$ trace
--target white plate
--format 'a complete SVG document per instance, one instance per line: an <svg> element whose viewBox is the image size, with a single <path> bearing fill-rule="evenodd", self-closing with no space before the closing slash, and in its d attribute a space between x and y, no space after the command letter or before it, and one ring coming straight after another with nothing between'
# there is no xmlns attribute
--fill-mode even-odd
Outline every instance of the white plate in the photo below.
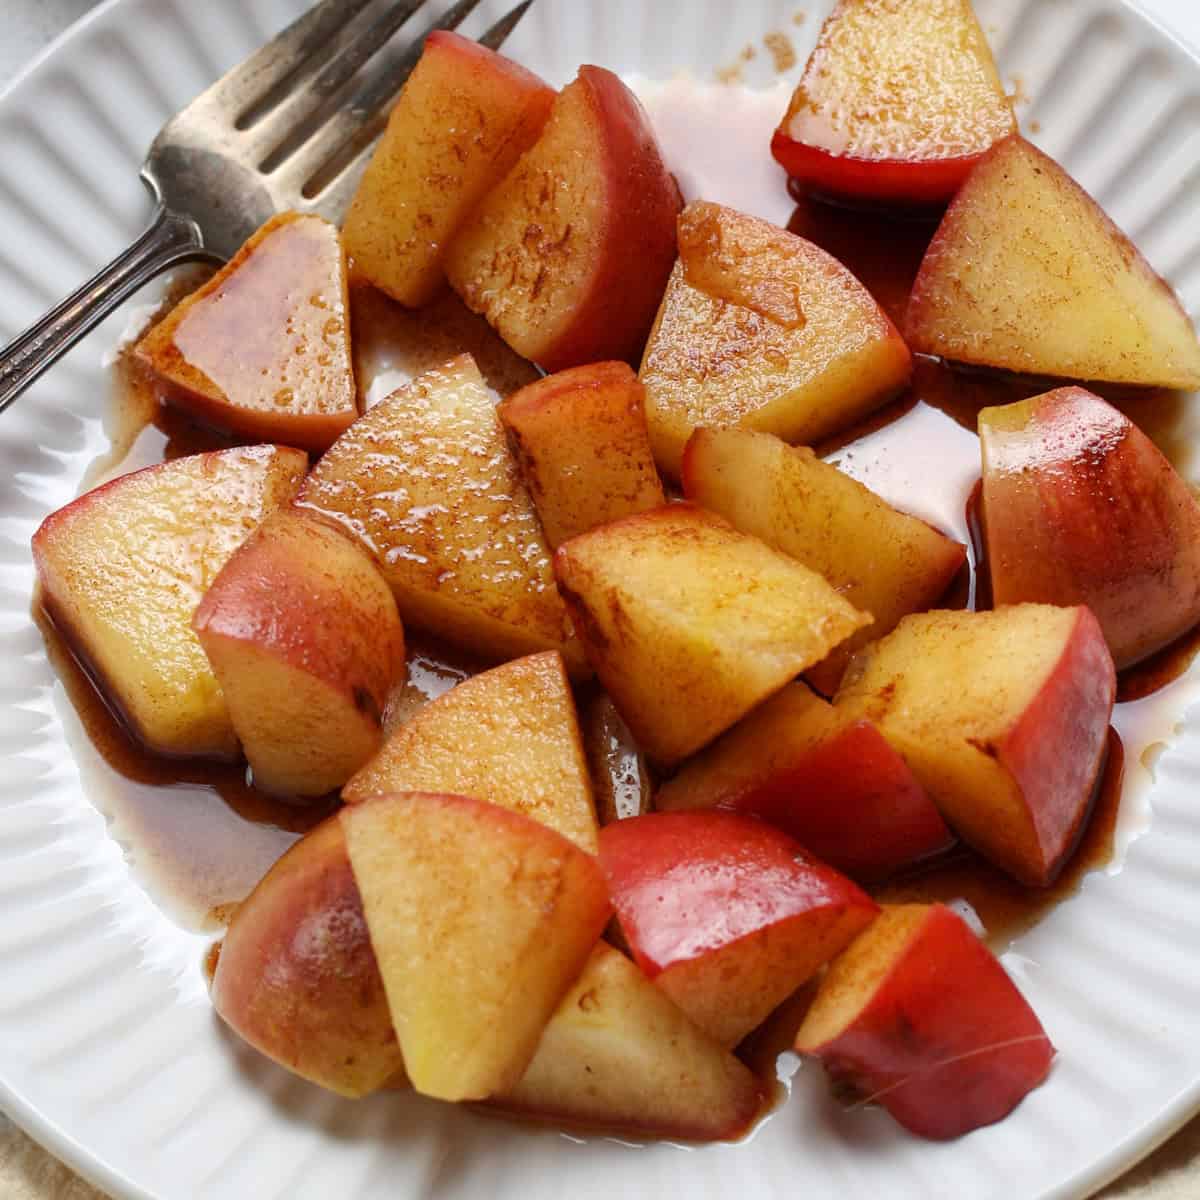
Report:
<svg viewBox="0 0 1200 1200"><path fill-rule="evenodd" d="M1156 768L1153 823L1116 875L1097 875L1005 956L1061 1052L1052 1076L1009 1120L945 1146L906 1137L877 1111L842 1114L828 1100L819 1070L801 1070L791 1100L743 1145L683 1150L662 1144L636 1148L498 1124L409 1096L346 1104L275 1069L222 1032L209 1009L199 965L204 939L178 929L150 900L86 796L63 728L70 715L30 619L30 536L43 516L76 493L86 466L106 448L103 357L124 325L118 314L0 420L0 788L0 1104L29 1132L113 1195L164 1200L443 1197L552 1198L803 1195L898 1199L1083 1196L1163 1137L1200 1105L1200 908L1192 891L1200 871L1200 726L1195 719ZM102 7L19 81L0 105L0 340L17 330L128 241L147 215L135 170L152 135L168 115L292 16L303 0L123 0ZM1176 44L1120 0L976 0L1007 79L1018 76L1032 102L1020 110L1028 129L1090 187L1179 288L1194 317L1200 304L1200 171L1200 67ZM685 67L706 80L750 42L761 46L745 77L766 84L772 73L759 39L769 30L787 31L803 60L828 2L813 3L803 24L793 23L794 2L539 0L511 42L511 54L561 84L582 60L658 78Z"/></svg>

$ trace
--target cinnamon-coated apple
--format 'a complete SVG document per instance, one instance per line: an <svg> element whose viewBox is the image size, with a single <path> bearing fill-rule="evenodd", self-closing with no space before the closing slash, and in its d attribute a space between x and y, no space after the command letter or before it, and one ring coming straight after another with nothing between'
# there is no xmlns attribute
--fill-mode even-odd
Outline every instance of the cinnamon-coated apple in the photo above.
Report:
<svg viewBox="0 0 1200 1200"><path fill-rule="evenodd" d="M688 443L683 460L683 486L687 498L723 516L739 529L794 557L822 575L855 606L871 613L874 619L808 672L809 680L825 694L833 694L853 650L889 632L904 614L929 608L938 601L965 562L966 548L918 519L896 510L860 483L820 459L808 447L791 448L777 438L745 430L697 430Z"/></svg>
<svg viewBox="0 0 1200 1200"><path fill-rule="evenodd" d="M948 202L983 153L1016 129L1016 121L985 37L968 0L840 0L821 28L816 46L771 143L772 154L790 176L817 192L852 201L921 206Z"/></svg>
<svg viewBox="0 0 1200 1200"><path fill-rule="evenodd" d="M765 221L709 202L693 201L678 218L679 254L641 364L651 445L661 471L678 479L684 445L697 426L748 428L776 434L788 441L809 443L848 426L878 407L907 384L912 358L891 321L849 271L820 248Z"/></svg>
<svg viewBox="0 0 1200 1200"><path fill-rule="evenodd" d="M1148 656L1200 621L1200 506L1194 493L1152 441L1123 414L1084 388L1070 386L978 414L983 460L983 518L993 597L996 605L1032 601L1066 605L1086 604L1099 620L1118 670Z"/></svg>
<svg viewBox="0 0 1200 1200"><path fill-rule="evenodd" d="M878 911L872 900L848 879L807 854L794 839L755 818L729 812L695 811L651 814L610 824L600 831L600 857L621 929L638 966L704 1031L725 1046L734 1046L867 926Z"/></svg>
<svg viewBox="0 0 1200 1200"><path fill-rule="evenodd" d="M530 71L474 41L449 31L435 30L425 40L422 55L405 84L346 214L342 240L358 274L405 305L420 306L432 299L444 282L442 262L447 244L460 225L540 135L556 93Z"/></svg>
<svg viewBox="0 0 1200 1200"><path fill-rule="evenodd" d="M315 452L324 451L359 414L351 356L345 262L335 226L314 215L289 212L272 217L209 281L187 297L145 335L137 345L136 356L154 374L164 398L205 423L246 438L284 443Z"/></svg>
<svg viewBox="0 0 1200 1200"><path fill-rule="evenodd" d="M382 739L382 715L389 691L404 670L404 635L395 602L374 561L350 536L303 511L289 507L272 514L231 557L197 607L192 624L225 694L233 724L259 787L273 793L301 797L321 796L339 787L377 751Z"/></svg>
<svg viewBox="0 0 1200 1200"><path fill-rule="evenodd" d="M258 446L198 454L133 472L99 486L46 518L31 542L45 609L108 701L132 731L151 751L174 756L235 757L239 749L225 698L190 624L194 609L226 561L265 515L294 496L308 463L302 451L273 446Z"/></svg>
<svg viewBox="0 0 1200 1200"><path fill-rule="evenodd" d="M342 809L339 817L408 1076L418 1091L445 1100L480 1099L515 1086L533 1057L545 1025L584 966L611 913L604 877L594 857L545 825L513 811L470 798L422 793L402 793L374 798Z"/></svg>
<svg viewBox="0 0 1200 1200"><path fill-rule="evenodd" d="M675 217L680 205L679 189L664 166L651 127L639 102L615 74L597 66L582 66L575 81L560 92L541 137L483 202L452 240L446 256L447 277L471 309L483 313L510 346L548 371L609 359L637 361L675 256Z"/></svg>
<svg viewBox="0 0 1200 1200"><path fill-rule="evenodd" d="M295 844L272 867L238 909L221 944L210 992L216 1012L239 1036L267 1056L305 1078L348 1097L359 1097L404 1081L403 1062L350 865L340 822L331 816Z"/></svg>
<svg viewBox="0 0 1200 1200"><path fill-rule="evenodd" d="M905 759L953 829L981 853L1022 882L1037 887L1053 882L1081 833L1103 762L1115 691L1115 668L1098 622L1088 609L1023 603L986 612L938 611L905 617L891 634L860 651L850 664L835 704L850 716L872 719Z"/></svg>
<svg viewBox="0 0 1200 1200"><path fill-rule="evenodd" d="M843 1095L880 1103L906 1129L930 1139L951 1139L1003 1118L1048 1075L1055 1052L1037 1017L994 956L959 916L943 905L886 906L875 922L830 965L796 1038L795 1050L821 1060L831 1080Z"/></svg>
<svg viewBox="0 0 1200 1200"><path fill-rule="evenodd" d="M689 504L673 504L606 525L565 542L554 555L556 576L590 663L641 747L658 762L672 765L705 744L869 620L812 570L735 530L721 518Z"/></svg>
<svg viewBox="0 0 1200 1200"><path fill-rule="evenodd" d="M930 245L913 288L904 333L913 350L975 365L1044 375L1136 385L1188 388L1200 387L1200 340L1174 292L1088 194L1056 162L1017 135L1000 143L978 164L952 203Z"/></svg>
<svg viewBox="0 0 1200 1200"><path fill-rule="evenodd" d="M554 829L590 853L596 852L597 818L573 698L560 654L545 652L516 660L469 678L431 702L391 733L381 750L342 788L343 799L350 804L380 793L408 791L436 791L473 796L529 816Z"/></svg>
<svg viewBox="0 0 1200 1200"><path fill-rule="evenodd" d="M500 405L497 411L508 432L550 546L554 548L569 538L598 525L662 505L666 500L649 445L642 385L628 364L607 361L569 369L527 385Z"/></svg>
<svg viewBox="0 0 1200 1200"><path fill-rule="evenodd" d="M660 811L722 808L757 816L791 835L819 859L859 880L877 880L904 866L947 849L953 839L940 814L905 762L869 719L848 717L800 683L789 684L695 757L655 794L654 807Z"/></svg>
<svg viewBox="0 0 1200 1200"><path fill-rule="evenodd" d="M764 1103L761 1088L753 1073L728 1051L694 1026L677 1006L620 952L601 942L546 1026L534 1058L516 1087L491 1099L488 1105L506 1112L595 1131L696 1140L735 1139L746 1131Z"/></svg>
<svg viewBox="0 0 1200 1200"><path fill-rule="evenodd" d="M578 646L571 643L565 610L554 585L548 546L489 394L471 356L462 355L426 373L368 410L319 461L302 486L297 503L348 529L374 554L396 597L403 620L494 660L550 649L565 650L570 666L583 665Z"/></svg>

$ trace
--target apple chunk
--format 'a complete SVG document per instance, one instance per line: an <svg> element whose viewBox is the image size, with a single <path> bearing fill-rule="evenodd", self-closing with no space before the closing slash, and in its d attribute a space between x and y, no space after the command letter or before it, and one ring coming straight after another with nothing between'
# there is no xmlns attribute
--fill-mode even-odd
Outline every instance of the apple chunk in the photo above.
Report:
<svg viewBox="0 0 1200 1200"><path fill-rule="evenodd" d="M464 354L423 375L374 406L349 429L311 471L296 502L347 528L374 554L395 595L404 620L495 660L550 649L564 650L572 667L581 661L577 645L571 645L564 606L553 584L550 552L491 399L472 357Z"/></svg>
<svg viewBox="0 0 1200 1200"><path fill-rule="evenodd" d="M683 448L696 426L741 427L773 433L790 442L808 443L844 428L874 410L907 384L911 371L911 356L889 318L848 270L818 247L763 220L698 200L685 209L678 222L680 260L674 268L641 364L651 442L660 470L678 479Z"/></svg>
<svg viewBox="0 0 1200 1200"><path fill-rule="evenodd" d="M590 781L573 700L561 657L553 651L513 661L472 677L424 707L391 734L381 750L343 787L342 798L350 804L385 792L436 791L474 796L538 820L593 854L597 847L597 824Z"/></svg>
<svg viewBox="0 0 1200 1200"><path fill-rule="evenodd" d="M551 548L598 525L662 505L666 501L647 437L643 387L627 363L609 362L574 368L527 385L500 405L498 412L509 434Z"/></svg>
<svg viewBox="0 0 1200 1200"><path fill-rule="evenodd" d="M597 861L558 833L520 814L467 797L403 792L344 808L340 814L350 859L408 1074L416 1090L446 1100L477 1099L514 1087L532 1059L545 1024L585 964L611 913L606 886Z"/></svg>
<svg viewBox="0 0 1200 1200"><path fill-rule="evenodd" d="M476 42L450 31L436 30L426 38L422 55L406 82L347 212L342 237L356 272L403 304L417 307L430 301L443 284L442 258L450 238L475 207L537 139L553 105L555 92L532 73Z"/></svg>
<svg viewBox="0 0 1200 1200"><path fill-rule="evenodd" d="M250 1045L298 1075L348 1097L360 1097L404 1080L403 1063L338 819L332 816L304 837L277 861L239 908L221 944L210 995L218 1015Z"/></svg>
<svg viewBox="0 0 1200 1200"><path fill-rule="evenodd" d="M1103 761L1115 691L1115 670L1100 627L1089 609L1022 604L985 612L940 611L905 617L891 634L860 652L851 663L836 700L837 709L873 720L904 757L956 833L1023 883L1038 886L1052 883L1082 831Z"/></svg>
<svg viewBox="0 0 1200 1200"><path fill-rule="evenodd" d="M943 905L886 906L877 920L832 963L796 1037L795 1050L822 1060L833 1083L852 1096L881 1103L897 1121L912 1132L933 1139L951 1139L1003 1118L1048 1075L1055 1052L1039 1021L1000 964L959 916Z"/></svg>
<svg viewBox="0 0 1200 1200"><path fill-rule="evenodd" d="M983 153L1016 130L1016 122L985 37L968 0L840 0L822 27L816 46L771 144L772 154L791 176L814 190L848 200L923 206L948 202Z"/></svg>
<svg viewBox="0 0 1200 1200"><path fill-rule="evenodd" d="M582 66L576 79L559 94L541 138L516 164L454 237L446 256L447 277L471 309L483 313L510 346L548 371L608 359L632 361L639 355L675 256L674 220L680 204L678 188L666 170L643 108L617 76L601 67Z"/></svg>
<svg viewBox="0 0 1200 1200"><path fill-rule="evenodd" d="M532 1062L516 1086L489 1101L489 1106L512 1113L599 1131L615 1131L633 1135L700 1140L733 1139L744 1133L762 1108L763 1098L758 1080L737 1058L702 1032L620 952L601 942L547 1024Z"/></svg>
<svg viewBox="0 0 1200 1200"><path fill-rule="evenodd" d="M689 441L683 463L683 486L688 499L722 515L739 529L796 558L822 575L855 606L871 613L875 619L808 672L811 682L829 695L835 690L852 651L892 630L903 615L929 608L940 598L965 562L966 548L916 518L897 511L857 481L818 459L810 448L790 448L777 438L749 431L698 429Z"/></svg>
<svg viewBox="0 0 1200 1200"><path fill-rule="evenodd" d="M232 556L197 607L192 624L222 687L257 786L282 795L321 796L338 787L376 751L382 739L381 715L390 689L404 668L404 636L394 599L371 557L346 535L297 509L277 510Z"/></svg>
<svg viewBox="0 0 1200 1200"><path fill-rule="evenodd" d="M906 317L905 336L914 350L974 365L1045 375L1137 385L1194 388L1200 385L1200 340L1173 291L1094 201L1058 164L1017 135L999 144L976 167L945 214L916 279Z"/></svg>
<svg viewBox="0 0 1200 1200"><path fill-rule="evenodd" d="M266 514L295 495L308 463L301 451L273 446L257 446L193 455L127 474L96 488L47 517L31 541L46 610L103 693L135 735L153 752L175 756L235 757L239 746L220 686L191 627L192 612L223 565Z"/></svg>
<svg viewBox="0 0 1200 1200"><path fill-rule="evenodd" d="M350 351L346 270L336 228L319 217L291 212L272 217L209 282L183 300L138 343L136 356L157 377L165 398L205 423L248 438L282 442L316 452L326 449L359 413Z"/></svg>
<svg viewBox="0 0 1200 1200"><path fill-rule="evenodd" d="M788 833L822 861L860 880L877 880L906 865L947 849L953 839L938 811L905 762L870 720L848 717L798 682L781 690L690 761L654 795L654 806L660 811L724 808L757 816Z"/></svg>
<svg viewBox="0 0 1200 1200"><path fill-rule="evenodd" d="M600 856L621 928L638 965L703 1030L725 1046L736 1044L873 920L878 908L855 884L806 854L799 844L780 831L750 817L726 812L697 811L652 814L607 825L600 835Z"/></svg>
<svg viewBox="0 0 1200 1200"><path fill-rule="evenodd" d="M983 516L993 595L996 605L1032 601L1066 605L1086 604L1099 620L1118 669L1127 666L1161 648L1200 621L1200 505L1191 489L1148 437L1120 412L1083 388L1062 388L1003 407L985 408L978 414L983 460Z"/></svg>
<svg viewBox="0 0 1200 1200"><path fill-rule="evenodd" d="M724 520L688 504L676 504L614 522L565 542L555 554L556 576L590 662L638 742L651 757L664 764L675 763L702 746L868 621L815 572L732 529Z"/></svg>

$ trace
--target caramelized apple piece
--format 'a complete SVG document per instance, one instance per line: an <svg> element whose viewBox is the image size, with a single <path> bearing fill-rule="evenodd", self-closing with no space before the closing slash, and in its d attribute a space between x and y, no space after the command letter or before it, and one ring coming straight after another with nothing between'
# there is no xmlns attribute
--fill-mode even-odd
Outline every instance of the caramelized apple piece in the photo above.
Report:
<svg viewBox="0 0 1200 1200"><path fill-rule="evenodd" d="M565 610L552 578L549 549L490 397L469 354L426 373L367 411L321 460L306 480L296 503L341 524L374 553L395 594L404 620L495 660L547 649L563 649L572 668L583 664L577 645L570 641Z"/></svg>
<svg viewBox="0 0 1200 1200"><path fill-rule="evenodd" d="M1046 375L1138 385L1189 388L1200 386L1200 340L1174 293L1094 201L1058 164L1017 135L1001 143L981 161L956 197L932 241L913 288L904 331L913 350L971 364Z"/></svg>
<svg viewBox="0 0 1200 1200"><path fill-rule="evenodd" d="M338 788L376 751L382 739L381 716L389 691L404 669L404 636L395 602L374 561L352 538L301 510L286 508L271 515L225 564L195 612L193 626L226 696L233 723L259 787L283 795L317 797Z"/></svg>
<svg viewBox="0 0 1200 1200"><path fill-rule="evenodd" d="M841 0L822 26L818 41L772 142L772 153L789 174L815 190L843 198L909 205L933 205L949 200L982 154L1016 129L1016 122L983 33L968 0Z"/></svg>
<svg viewBox="0 0 1200 1200"><path fill-rule="evenodd" d="M384 792L435 791L474 796L539 820L591 853L596 852L597 825L590 782L572 696L561 658L555 651L528 656L475 675L428 704L392 733L381 750L342 788L343 799L350 804Z"/></svg>
<svg viewBox="0 0 1200 1200"><path fill-rule="evenodd" d="M902 1126L926 1138L950 1139L1001 1119L1047 1077L1055 1051L1034 1013L997 960L958 915L942 905L885 906L882 915L832 963L797 1035L796 1051L820 1059L839 1090L883 1105Z"/></svg>
<svg viewBox="0 0 1200 1200"><path fill-rule="evenodd" d="M196 455L153 466L109 481L47 517L33 538L33 555L47 611L106 696L139 739L155 752L176 756L235 757L239 748L225 699L190 623L195 607L229 557L268 513L293 497L308 463L301 451L272 446L257 446Z"/></svg>
<svg viewBox="0 0 1200 1200"><path fill-rule="evenodd" d="M136 354L161 382L164 397L206 423L248 438L285 443L316 452L326 449L359 414L350 352L345 264L335 227L316 216L288 212L270 219L213 278L185 299L139 341Z"/></svg>
<svg viewBox="0 0 1200 1200"><path fill-rule="evenodd" d="M675 254L674 219L680 204L678 187L663 165L653 132L637 99L613 73L599 67L582 66L577 79L560 92L542 136L489 195L452 241L445 261L448 279L471 309L483 313L510 346L548 371L608 359L637 360Z"/></svg>
<svg viewBox="0 0 1200 1200"><path fill-rule="evenodd" d="M431 300L443 283L442 261L447 244L463 221L539 136L555 97L553 89L515 63L472 40L445 30L436 30L425 40L422 56L406 82L347 212L342 237L355 271L402 303L417 307Z"/></svg>
<svg viewBox="0 0 1200 1200"><path fill-rule="evenodd" d="M591 664L642 748L663 765L678 762L738 720L741 716L868 621L815 572L736 531L723 520L691 505L675 504L606 525L566 542L555 554L555 572Z"/></svg>
<svg viewBox="0 0 1200 1200"><path fill-rule="evenodd" d="M839 263L817 247L766 222L711 203L693 201L679 217L680 260L671 277L641 365L651 442L660 470L678 479L684 446L696 426L748 428L773 433L791 442L810 442L849 425L883 403L907 383L912 366L909 353L893 325L866 290Z"/></svg>

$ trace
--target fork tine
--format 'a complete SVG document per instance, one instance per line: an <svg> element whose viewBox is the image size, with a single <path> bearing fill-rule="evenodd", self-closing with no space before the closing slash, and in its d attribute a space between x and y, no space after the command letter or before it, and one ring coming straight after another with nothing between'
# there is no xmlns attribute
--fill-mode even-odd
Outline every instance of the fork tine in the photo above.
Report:
<svg viewBox="0 0 1200 1200"><path fill-rule="evenodd" d="M294 152L294 161L287 163L287 173L306 198L316 197L334 185L343 191L345 177L363 165L385 121L387 110L419 59L427 35L439 29L453 29L462 23L479 4L481 0L459 0L442 18L427 28L388 68L369 79L355 96L346 102ZM490 49L498 48L530 7L532 0L523 0L483 35Z"/></svg>
<svg viewBox="0 0 1200 1200"><path fill-rule="evenodd" d="M304 64L323 51L328 53L336 34L369 4L372 0L322 0L283 30L274 38L229 71L208 89L202 99L216 102L223 110L237 117L293 74Z"/></svg>

